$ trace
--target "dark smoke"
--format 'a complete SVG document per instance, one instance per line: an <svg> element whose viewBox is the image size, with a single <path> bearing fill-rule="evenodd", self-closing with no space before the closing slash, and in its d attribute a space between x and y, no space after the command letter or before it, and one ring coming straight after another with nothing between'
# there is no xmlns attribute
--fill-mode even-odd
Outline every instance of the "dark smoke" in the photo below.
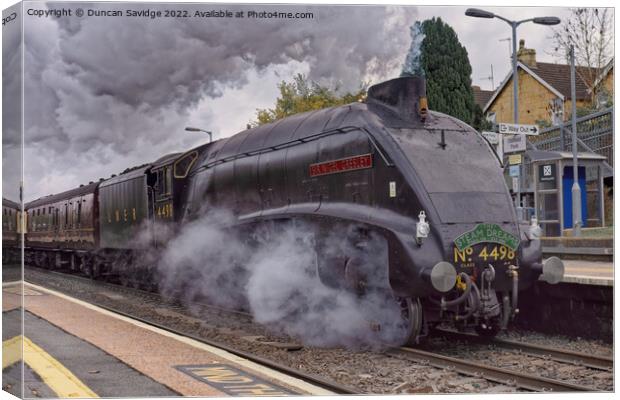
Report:
<svg viewBox="0 0 620 400"><path fill-rule="evenodd" d="M211 114L213 101L231 91L247 87L249 77L296 63L305 69L310 79L321 82L336 81L344 91L357 89L362 81L379 80L393 74L407 45L404 31L416 12L414 8L369 6L245 5L175 4L175 9L191 12L222 9L234 11L269 10L314 13L315 18L294 20L269 19L133 18L70 18L52 19L25 16L25 108L26 158L34 161L26 166L27 198L55 193L101 177L106 177L129 166L151 161L168 152L186 149L201 142L205 138L183 134L183 127L195 123L189 118L199 110L201 115ZM216 132L218 138L230 136L243 128L263 99L247 98L251 104L247 115L235 115L235 119L213 127L213 119L200 121ZM123 8L161 10L169 8L166 4L146 3L74 3L48 3L47 8L93 8L104 10Z"/></svg>

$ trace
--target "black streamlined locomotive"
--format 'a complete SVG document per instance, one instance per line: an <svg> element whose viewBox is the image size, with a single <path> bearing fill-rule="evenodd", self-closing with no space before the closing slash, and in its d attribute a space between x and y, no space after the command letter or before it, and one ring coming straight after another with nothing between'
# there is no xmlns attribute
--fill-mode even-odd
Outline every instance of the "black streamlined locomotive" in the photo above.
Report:
<svg viewBox="0 0 620 400"><path fill-rule="evenodd" d="M63 266L85 271L92 275L123 274L129 263L117 261L131 259L139 264L141 252L152 252L165 246L156 234L163 225L177 229L214 209L229 209L235 216L234 228L245 231L276 222L302 221L314 230L318 275L325 284L362 294L369 285L388 291L402 304L402 314L408 326L408 342L415 342L426 333L428 327L447 320L464 327L473 326L482 334L495 335L518 311L518 292L530 286L542 275L550 284L561 280L564 265L556 258L542 262L540 229L535 220L519 225L498 159L485 138L458 119L427 109L425 80L418 77L401 77L370 87L367 101L300 114L248 130L179 154L172 154L76 192L51 197L60 207L48 205L43 198L27 206L29 216L34 204L52 213L44 230L52 236L46 242L27 240L27 256L36 264ZM372 258L367 243L371 237L380 237L387 259L370 270L364 261ZM340 254L324 251L329 233L340 226L349 228L337 240L348 242ZM79 216L78 203L93 211L86 219ZM95 234L90 236L82 229L84 222Z"/></svg>

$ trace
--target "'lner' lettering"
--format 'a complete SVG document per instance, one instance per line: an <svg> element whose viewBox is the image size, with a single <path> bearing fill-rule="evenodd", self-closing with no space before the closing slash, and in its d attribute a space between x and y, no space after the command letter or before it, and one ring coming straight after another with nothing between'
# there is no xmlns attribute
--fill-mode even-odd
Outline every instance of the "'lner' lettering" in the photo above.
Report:
<svg viewBox="0 0 620 400"><path fill-rule="evenodd" d="M238 384L249 383L253 382L253 379L249 377L243 376L225 367L214 367L210 368L206 368L193 370L192 372L197 375L204 378L210 382L223 383L229 383Z"/></svg>
<svg viewBox="0 0 620 400"><path fill-rule="evenodd" d="M227 388L229 391L242 396L265 396L283 395L287 394L277 390L272 387L265 384L256 384L249 386L228 386Z"/></svg>
<svg viewBox="0 0 620 400"><path fill-rule="evenodd" d="M196 379L213 387L229 395L242 396L281 396L288 395L293 393L284 388L266 381L252 374L229 365L223 364L213 363L205 365L197 365L175 366L175 368L191 376Z"/></svg>

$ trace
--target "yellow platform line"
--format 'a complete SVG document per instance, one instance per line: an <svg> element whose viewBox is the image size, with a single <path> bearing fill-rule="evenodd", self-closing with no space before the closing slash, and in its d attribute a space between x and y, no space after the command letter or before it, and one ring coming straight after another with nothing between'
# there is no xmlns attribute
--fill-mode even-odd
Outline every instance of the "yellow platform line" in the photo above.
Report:
<svg viewBox="0 0 620 400"><path fill-rule="evenodd" d="M25 363L31 367L41 378L49 388L57 394L59 398L97 398L98 396L70 371L52 356L26 337L18 336L3 342L3 351L9 351L15 362L19 361L21 340L23 337L23 351ZM3 356L3 370L5 367L5 360ZM15 354L17 354L17 358L15 360ZM10 361L7 357L7 362Z"/></svg>
<svg viewBox="0 0 620 400"><path fill-rule="evenodd" d="M3 370L9 366L14 364L21 360L22 345L21 336L16 336L3 342L2 351L2 368Z"/></svg>

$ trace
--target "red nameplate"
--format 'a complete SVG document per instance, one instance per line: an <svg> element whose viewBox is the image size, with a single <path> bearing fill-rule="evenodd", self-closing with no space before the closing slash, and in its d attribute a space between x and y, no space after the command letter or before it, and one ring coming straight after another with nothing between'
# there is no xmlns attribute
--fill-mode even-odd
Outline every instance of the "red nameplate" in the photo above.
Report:
<svg viewBox="0 0 620 400"><path fill-rule="evenodd" d="M309 171L310 177L313 177L343 172L362 169L372 168L372 154L367 154L356 156L336 160L312 164L309 167Z"/></svg>

